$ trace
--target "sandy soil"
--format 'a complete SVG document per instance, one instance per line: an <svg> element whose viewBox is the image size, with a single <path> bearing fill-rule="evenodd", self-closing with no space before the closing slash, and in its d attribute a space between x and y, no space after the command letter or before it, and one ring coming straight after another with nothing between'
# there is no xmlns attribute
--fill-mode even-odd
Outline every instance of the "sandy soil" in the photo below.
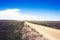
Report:
<svg viewBox="0 0 60 40"><path fill-rule="evenodd" d="M47 38L51 40L60 40L60 30L55 29L48 27L40 25L34 24L27 22L26 21L25 25L29 25L30 27L34 29L38 32L45 36Z"/></svg>
<svg viewBox="0 0 60 40"><path fill-rule="evenodd" d="M21 31L22 35L22 40L49 40L43 36L44 35L38 34L40 33L35 30L25 25L25 27L23 27Z"/></svg>

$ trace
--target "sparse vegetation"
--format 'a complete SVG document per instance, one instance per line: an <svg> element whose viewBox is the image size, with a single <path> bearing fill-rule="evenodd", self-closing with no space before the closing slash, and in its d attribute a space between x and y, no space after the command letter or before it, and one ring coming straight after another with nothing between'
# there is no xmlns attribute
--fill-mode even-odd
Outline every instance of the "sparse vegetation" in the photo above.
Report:
<svg viewBox="0 0 60 40"><path fill-rule="evenodd" d="M27 21L35 24L42 25L47 27L51 27L56 29L60 29L60 21Z"/></svg>
<svg viewBox="0 0 60 40"><path fill-rule="evenodd" d="M32 31L30 32L30 30L29 29L33 30L30 28L24 30L24 21L14 21L14 20L0 20L0 40L22 40L22 38L23 36L22 36L23 34L27 34L28 33L28 35L31 34L31 32L33 32L35 34L35 31ZM43 25L48 27L48 26L53 28L60 29L60 21L27 21L35 24ZM30 38L26 35L26 36L28 39L27 40ZM39 33L37 32L36 36L38 34L39 35ZM23 40L25 40L26 38L23 38ZM22 32L26 32L26 33L22 33ZM32 35L29 36L33 37ZM29 26L28 24L27 26ZM26 27L25 27L26 28ZM22 31L23 30L23 31ZM25 31L26 30L26 31ZM35 37L35 36L34 37ZM33 38L32 39L33 39Z"/></svg>
<svg viewBox="0 0 60 40"><path fill-rule="evenodd" d="M20 34L21 29L24 25L23 26L23 21L10 21L6 22L5 20L1 21L0 22L0 40L21 40L21 32ZM3 23L3 21L4 21L4 22Z"/></svg>

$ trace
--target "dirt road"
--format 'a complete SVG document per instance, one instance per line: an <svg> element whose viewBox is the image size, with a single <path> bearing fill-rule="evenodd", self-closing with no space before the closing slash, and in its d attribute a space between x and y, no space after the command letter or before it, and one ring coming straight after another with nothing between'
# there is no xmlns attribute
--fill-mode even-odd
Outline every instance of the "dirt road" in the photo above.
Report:
<svg viewBox="0 0 60 40"><path fill-rule="evenodd" d="M25 22L25 25L30 25L28 26L34 29L40 33L41 34L48 38L48 39L53 40L60 40L60 30L51 28L49 27L39 25L30 23L29 22Z"/></svg>

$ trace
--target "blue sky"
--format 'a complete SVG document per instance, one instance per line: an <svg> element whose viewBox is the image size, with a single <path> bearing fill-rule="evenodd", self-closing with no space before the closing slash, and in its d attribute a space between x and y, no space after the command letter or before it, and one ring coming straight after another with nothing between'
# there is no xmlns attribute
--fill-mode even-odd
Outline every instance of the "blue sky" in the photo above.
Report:
<svg viewBox="0 0 60 40"><path fill-rule="evenodd" d="M60 0L0 0L0 10L4 11L2 10L13 9L20 9L21 10L21 14L24 14L22 15L26 14L30 15L31 17L31 15L39 17L36 19L39 20L60 20Z"/></svg>

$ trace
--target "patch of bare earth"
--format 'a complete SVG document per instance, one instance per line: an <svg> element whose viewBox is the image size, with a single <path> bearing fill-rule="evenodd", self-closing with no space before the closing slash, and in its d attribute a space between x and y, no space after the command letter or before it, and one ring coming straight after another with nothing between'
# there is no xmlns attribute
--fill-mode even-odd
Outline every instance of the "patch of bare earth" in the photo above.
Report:
<svg viewBox="0 0 60 40"><path fill-rule="evenodd" d="M44 36L40 34L35 30L29 27L25 26L26 27L23 27L21 31L22 35L22 40L48 40L48 39L44 37Z"/></svg>

